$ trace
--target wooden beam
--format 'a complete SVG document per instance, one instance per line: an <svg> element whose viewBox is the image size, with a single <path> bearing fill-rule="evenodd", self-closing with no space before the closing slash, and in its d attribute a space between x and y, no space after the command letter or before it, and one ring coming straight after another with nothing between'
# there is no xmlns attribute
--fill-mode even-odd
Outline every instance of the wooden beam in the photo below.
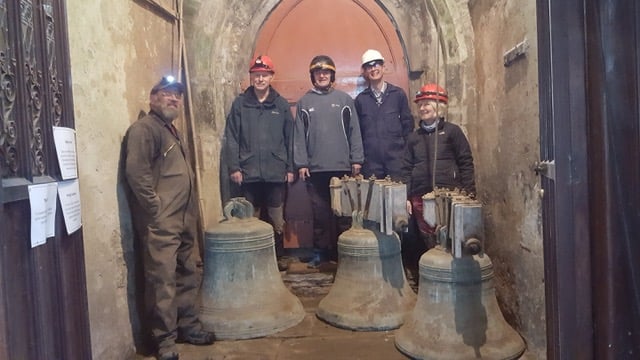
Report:
<svg viewBox="0 0 640 360"><path fill-rule="evenodd" d="M157 13L161 16L175 22L179 19L178 12L175 10L167 8L163 5L159 3L155 0L134 0L137 2L153 11Z"/></svg>

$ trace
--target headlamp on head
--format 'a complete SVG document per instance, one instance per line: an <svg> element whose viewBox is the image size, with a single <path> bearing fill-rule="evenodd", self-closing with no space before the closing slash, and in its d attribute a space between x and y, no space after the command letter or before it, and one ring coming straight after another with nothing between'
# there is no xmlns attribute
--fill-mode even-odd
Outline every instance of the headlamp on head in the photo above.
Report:
<svg viewBox="0 0 640 360"><path fill-rule="evenodd" d="M177 90L180 94L184 93L184 85L176 80L174 76L170 75L165 75L152 89L150 94L154 94L161 90L165 89L170 88Z"/></svg>
<svg viewBox="0 0 640 360"><path fill-rule="evenodd" d="M253 61L250 66L249 72L268 72L275 73L273 61L269 56L265 55L258 55Z"/></svg>
<svg viewBox="0 0 640 360"><path fill-rule="evenodd" d="M435 84L427 84L422 86L415 96L414 102L418 103L417 102L421 100L432 100L441 102L447 105L448 101L448 95L447 91L443 88Z"/></svg>

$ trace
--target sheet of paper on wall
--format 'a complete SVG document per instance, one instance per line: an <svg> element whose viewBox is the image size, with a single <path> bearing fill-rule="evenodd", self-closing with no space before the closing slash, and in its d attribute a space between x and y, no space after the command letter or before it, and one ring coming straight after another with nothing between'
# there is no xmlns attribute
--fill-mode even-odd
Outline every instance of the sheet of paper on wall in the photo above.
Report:
<svg viewBox="0 0 640 360"><path fill-rule="evenodd" d="M61 175L63 180L74 179L78 177L77 172L77 158L76 143L75 130L71 128L53 126L53 133L58 161L60 167Z"/></svg>
<svg viewBox="0 0 640 360"><path fill-rule="evenodd" d="M79 183L77 179L73 180L63 181L58 183L58 194L59 196L67 232L69 235L78 230L82 226L81 211L81 203L80 198Z"/></svg>
<svg viewBox="0 0 640 360"><path fill-rule="evenodd" d="M48 237L55 236L55 224L57 192L57 183L48 183L44 184L29 185L28 189L31 213L31 248L45 244Z"/></svg>

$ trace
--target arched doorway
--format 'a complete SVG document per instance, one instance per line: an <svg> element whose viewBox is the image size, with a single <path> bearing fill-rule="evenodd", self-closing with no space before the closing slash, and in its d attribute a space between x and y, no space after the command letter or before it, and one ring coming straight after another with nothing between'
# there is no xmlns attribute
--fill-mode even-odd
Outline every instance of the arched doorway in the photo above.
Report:
<svg viewBox="0 0 640 360"><path fill-rule="evenodd" d="M273 59L277 72L274 82L274 87L293 104L310 88L308 65L313 56L323 54L331 56L336 63L337 69L337 87L347 92L354 97L366 86L360 74L360 61L362 53L369 48L378 49L386 59L385 79L409 91L408 74L402 43L391 20L375 0L283 0L273 11L262 26L256 41L254 55L267 54Z"/></svg>
<svg viewBox="0 0 640 360"><path fill-rule="evenodd" d="M276 75L273 81L273 87L293 105L311 86L308 69L310 61L314 56L321 54L330 55L336 64L336 87L347 92L354 97L367 86L361 75L361 55L368 49L377 49L385 58L385 80L403 88L407 93L409 89L408 69L403 46L397 31L390 18L375 0L283 0L271 13L261 28L255 44L254 57L261 54L268 55L273 59L276 70ZM303 183L297 181L289 187L285 211L287 226L285 241L285 248L313 248L312 219L311 209Z"/></svg>

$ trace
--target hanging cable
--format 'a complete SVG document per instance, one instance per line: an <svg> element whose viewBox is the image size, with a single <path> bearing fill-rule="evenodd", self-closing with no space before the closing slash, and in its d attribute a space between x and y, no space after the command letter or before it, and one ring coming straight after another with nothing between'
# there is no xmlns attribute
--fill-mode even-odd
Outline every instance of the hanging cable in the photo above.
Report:
<svg viewBox="0 0 640 360"><path fill-rule="evenodd" d="M439 111L439 107L440 101L436 100L436 108L434 109L436 113L436 124L434 133L434 152L433 157L432 180L432 189L435 190L436 186L436 169L437 165L438 143L438 123L440 119ZM434 17L434 23L436 27L437 42L435 48L436 56L435 82L436 86L439 86L439 77L440 55L439 57L441 40L440 37L441 33L438 19Z"/></svg>

